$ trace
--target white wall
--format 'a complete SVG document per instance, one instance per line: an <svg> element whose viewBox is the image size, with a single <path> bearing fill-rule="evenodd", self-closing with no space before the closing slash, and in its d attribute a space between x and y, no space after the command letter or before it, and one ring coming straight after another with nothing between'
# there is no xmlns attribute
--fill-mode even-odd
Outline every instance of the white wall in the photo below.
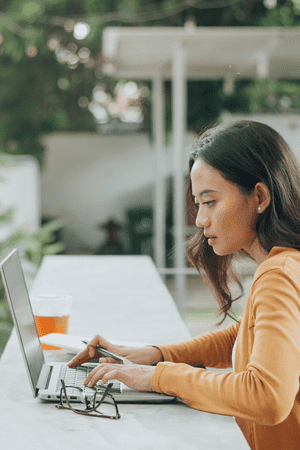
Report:
<svg viewBox="0 0 300 450"><path fill-rule="evenodd" d="M105 239L105 232L100 230L98 225L112 218L122 223L126 220L125 213L127 209L139 206L151 206L153 201L153 188L155 180L155 151L146 134L136 134L121 136L107 136L85 133L58 133L45 136L46 154L45 167L41 176L42 215L53 217L61 217L65 219L64 240L68 250L85 249L95 250ZM227 117L225 121L246 118L266 123L278 130L291 146L300 161L300 116L268 116L264 115L246 116L239 116L235 115ZM166 150L166 176L171 175L173 166L171 145ZM185 157L184 167L188 168L188 145L194 141L196 135L189 133L186 139Z"/></svg>
<svg viewBox="0 0 300 450"><path fill-rule="evenodd" d="M6 165L0 165L0 212L3 213L12 207L14 211L12 220L8 223L0 223L0 241L4 240L14 232L21 228L25 229L29 232L35 232L39 229L41 220L40 195L40 173L38 164L35 158L23 155L25 156L11 156Z"/></svg>
<svg viewBox="0 0 300 450"><path fill-rule="evenodd" d="M121 222L126 220L125 211L132 207L152 205L153 189L155 178L155 151L146 134L137 134L121 136L107 136L85 133L59 133L45 136L43 142L46 147L46 153L45 166L41 176L41 182L42 212L43 216L60 217L65 219L64 239L68 250L83 248L94 250L105 240L105 233L98 228L98 224L105 222L111 218ZM173 165L170 146L166 151L166 159L167 175L171 174ZM190 133L187 137L187 147L194 139L194 135ZM188 159L188 151L186 151L186 168Z"/></svg>

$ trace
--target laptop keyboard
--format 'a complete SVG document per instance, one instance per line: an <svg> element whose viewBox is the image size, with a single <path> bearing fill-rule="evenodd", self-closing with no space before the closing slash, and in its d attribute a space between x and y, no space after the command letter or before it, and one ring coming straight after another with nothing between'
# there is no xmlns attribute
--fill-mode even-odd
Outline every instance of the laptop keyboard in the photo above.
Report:
<svg viewBox="0 0 300 450"><path fill-rule="evenodd" d="M61 391L60 390L62 386L60 380L63 379L66 386L74 386L79 387L85 391L90 389L84 385L84 381L89 373L94 369L94 367L82 366L78 366L74 368L71 368L66 365L62 365L58 382L57 387L57 391ZM113 386L110 393L121 393L121 384L118 380L113 381ZM106 387L107 383L102 386ZM91 392L95 392L92 389ZM98 382L96 385L97 386Z"/></svg>

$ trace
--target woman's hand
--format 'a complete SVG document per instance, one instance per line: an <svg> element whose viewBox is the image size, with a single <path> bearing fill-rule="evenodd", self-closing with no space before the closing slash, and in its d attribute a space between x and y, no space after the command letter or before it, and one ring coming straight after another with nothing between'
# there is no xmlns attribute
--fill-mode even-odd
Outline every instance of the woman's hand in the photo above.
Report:
<svg viewBox="0 0 300 450"><path fill-rule="evenodd" d="M75 367L96 358L99 358L99 363L103 363L118 364L118 361L113 358L103 357L99 351L97 351L96 346L100 346L121 356L136 364L149 365L154 365L163 360L162 353L157 347L149 346L141 348L121 346L116 346L97 334L89 343L86 349L77 354L68 364L69 367Z"/></svg>
<svg viewBox="0 0 300 450"><path fill-rule="evenodd" d="M118 380L131 388L144 391L153 391L151 381L152 375L155 369L153 366L139 365L125 362L125 364L111 364L103 363L98 366L89 374L84 383L90 387L93 387L100 380L100 386L111 380Z"/></svg>

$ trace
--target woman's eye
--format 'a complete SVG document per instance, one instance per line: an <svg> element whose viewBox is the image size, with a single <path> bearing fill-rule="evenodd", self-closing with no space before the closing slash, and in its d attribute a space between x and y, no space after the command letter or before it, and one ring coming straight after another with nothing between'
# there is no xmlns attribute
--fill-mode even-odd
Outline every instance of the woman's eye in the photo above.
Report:
<svg viewBox="0 0 300 450"><path fill-rule="evenodd" d="M214 200L206 202L204 202L203 205L207 205L207 207L210 207L214 204ZM201 204L199 203L195 203L196 207L199 208L200 208Z"/></svg>

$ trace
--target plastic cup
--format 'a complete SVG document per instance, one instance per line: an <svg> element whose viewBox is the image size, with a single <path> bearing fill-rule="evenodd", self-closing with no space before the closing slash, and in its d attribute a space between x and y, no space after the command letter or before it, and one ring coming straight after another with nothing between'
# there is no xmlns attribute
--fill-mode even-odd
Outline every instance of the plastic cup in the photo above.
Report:
<svg viewBox="0 0 300 450"><path fill-rule="evenodd" d="M39 336L41 337L47 334L54 333L60 333L67 334L68 332L69 320L72 301L72 296L68 295L46 294L30 297L32 307ZM60 350L60 348L44 344L42 344L42 350Z"/></svg>

